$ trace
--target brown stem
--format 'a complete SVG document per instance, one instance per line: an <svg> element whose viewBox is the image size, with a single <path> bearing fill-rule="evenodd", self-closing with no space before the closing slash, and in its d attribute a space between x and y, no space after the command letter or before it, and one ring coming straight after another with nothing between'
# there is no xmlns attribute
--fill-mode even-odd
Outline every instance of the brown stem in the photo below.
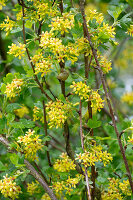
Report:
<svg viewBox="0 0 133 200"><path fill-rule="evenodd" d="M119 134L116 124L114 112L112 108L111 101L108 93L107 88L104 77L103 71L101 69L98 59L97 52L93 45L91 41L90 34L88 30L85 16L84 7L84 1L82 0L80 0L80 4L81 12L83 19L84 26L86 30L87 36L87 38L89 42L93 55L95 59L96 65L97 63L97 68L99 72L100 76L104 91L106 96L107 102L110 112L111 115L114 128L116 134L120 149L123 159L127 173L132 192L133 194L133 184L131 175L128 164L124 149L121 141L119 137Z"/></svg>
<svg viewBox="0 0 133 200"><path fill-rule="evenodd" d="M27 169L29 169L31 174L32 174L37 181L41 184L44 189L47 194L48 192L48 194L52 200L57 200L57 199L51 188L49 188L48 184L46 182L42 177L30 163L25 158L24 161L25 166L26 164ZM10 149L10 144L8 140L1 135L0 136L0 143L1 143L5 146L6 146L9 151ZM18 152L12 151L13 152L17 153Z"/></svg>
<svg viewBox="0 0 133 200"><path fill-rule="evenodd" d="M44 120L44 124L45 136L48 136L47 127L46 113L46 106L44 100L43 101L43 108ZM50 168L52 165L52 163L51 163L49 151L47 150L47 157ZM46 143L47 149L48 147L49 144L47 140Z"/></svg>
<svg viewBox="0 0 133 200"><path fill-rule="evenodd" d="M43 94L50 100L52 100L50 96L49 98L49 96L44 90L39 80L38 79L37 75L35 75L35 68L32 62L31 61L30 55L27 46L26 48L26 52L29 60L34 73L35 80L39 87L42 93ZM25 17L24 8L24 4L23 0L21 0L21 4L20 5L22 6L23 20L23 35L24 43L26 46L26 41L25 28L25 24L24 15Z"/></svg>
<svg viewBox="0 0 133 200"><path fill-rule="evenodd" d="M80 130L81 144L83 151L85 151L84 144L84 139L82 127L82 103L80 98L79 114L80 122ZM87 189L89 200L91 200L91 196L89 182L87 171L87 168L85 167L84 166L85 170L85 177Z"/></svg>

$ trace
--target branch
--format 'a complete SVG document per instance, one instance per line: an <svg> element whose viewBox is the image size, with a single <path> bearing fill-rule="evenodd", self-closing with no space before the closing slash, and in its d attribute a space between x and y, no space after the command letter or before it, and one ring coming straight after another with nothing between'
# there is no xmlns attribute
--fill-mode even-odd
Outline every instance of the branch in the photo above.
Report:
<svg viewBox="0 0 133 200"><path fill-rule="evenodd" d="M93 45L91 41L90 34L88 30L85 16L84 7L84 0L80 0L80 6L81 12L83 19L84 26L87 34L87 38L89 42L93 55L95 59L100 76L103 87L107 101L108 106L110 111L111 116L114 128L116 134L120 149L121 153L123 157L123 159L125 166L128 176L130 185L131 186L132 194L133 192L133 184L131 175L128 164L124 149L121 141L119 137L119 134L116 124L114 112L112 107L111 102L109 95L107 91L107 89L104 77L103 71L101 69L98 59L97 52Z"/></svg>
<svg viewBox="0 0 133 200"><path fill-rule="evenodd" d="M29 169L31 174L32 174L37 181L41 184L44 189L47 194L48 192L48 194L52 200L57 200L57 199L51 188L49 188L48 184L46 182L42 177L30 163L25 158L24 161L25 166L26 164L27 169ZM1 135L0 136L0 143L1 143L5 146L6 146L9 151L10 149L10 144L8 140Z"/></svg>
<svg viewBox="0 0 133 200"><path fill-rule="evenodd" d="M84 146L84 139L82 127L82 103L80 98L80 100L79 114L80 122L80 130L81 144L83 151L85 151ZM87 171L87 168L85 167L84 166L85 170L85 179L86 181L88 194L89 200L91 200L91 196L89 182Z"/></svg>
<svg viewBox="0 0 133 200"><path fill-rule="evenodd" d="M48 134L47 130L47 126L46 113L46 106L44 100L43 101L43 108L44 120L44 124L45 136L49 135ZM50 168L52 165L51 163L49 151L47 150L47 157ZM47 140L46 143L47 149L48 147L49 144Z"/></svg>
<svg viewBox="0 0 133 200"><path fill-rule="evenodd" d="M26 48L26 52L29 60L34 73L35 80L39 87L42 93L43 94L50 100L52 100L50 96L49 98L49 96L44 90L39 80L38 79L37 75L35 75L35 68L32 62L31 61L30 55L27 46ZM25 24L24 15L25 17L24 8L24 4L23 0L21 2L23 3L19 4L22 6L23 20L23 35L24 43L26 46L26 41L25 28Z"/></svg>

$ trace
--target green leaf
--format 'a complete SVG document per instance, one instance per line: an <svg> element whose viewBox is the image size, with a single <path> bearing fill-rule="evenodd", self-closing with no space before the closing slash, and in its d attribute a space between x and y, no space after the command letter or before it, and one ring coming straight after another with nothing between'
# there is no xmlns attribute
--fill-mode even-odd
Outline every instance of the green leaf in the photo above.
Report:
<svg viewBox="0 0 133 200"><path fill-rule="evenodd" d="M10 122L14 121L15 117L15 115L10 113L8 113L6 117L9 122Z"/></svg>
<svg viewBox="0 0 133 200"><path fill-rule="evenodd" d="M114 7L114 9L112 10L108 10L108 12L114 19L115 22L123 10L123 7L121 6L118 7Z"/></svg>
<svg viewBox="0 0 133 200"><path fill-rule="evenodd" d="M10 126L14 128L22 128L20 129L28 128L32 128L36 125L35 124L33 121L25 119L20 119L20 121L18 122L14 122L10 123Z"/></svg>
<svg viewBox="0 0 133 200"><path fill-rule="evenodd" d="M25 24L25 27L31 29L32 28L32 24L30 20L27 20Z"/></svg>
<svg viewBox="0 0 133 200"><path fill-rule="evenodd" d="M0 171L4 171L8 170L8 168L4 166L4 165L0 160Z"/></svg>
<svg viewBox="0 0 133 200"><path fill-rule="evenodd" d="M20 164L18 163L19 159L19 154L16 154L14 153L10 155L10 162L11 160L12 164L16 165L14 166L18 168L26 165L23 164Z"/></svg>
<svg viewBox="0 0 133 200"><path fill-rule="evenodd" d="M21 27L18 27L14 29L10 32L12 33L16 33L19 32L23 30Z"/></svg>
<svg viewBox="0 0 133 200"><path fill-rule="evenodd" d="M97 121L96 119L89 119L87 124L89 127L90 128L97 128L101 126L101 121Z"/></svg>
<svg viewBox="0 0 133 200"><path fill-rule="evenodd" d="M6 85L4 84L2 84L1 89L0 87L2 94L3 92L3 95L6 90Z"/></svg>
<svg viewBox="0 0 133 200"><path fill-rule="evenodd" d="M21 105L17 103L10 103L12 104L8 104L6 108L6 112L12 112L14 110L21 108Z"/></svg>
<svg viewBox="0 0 133 200"><path fill-rule="evenodd" d="M63 94L60 94L59 96L59 100L60 100L64 103L66 103L66 100Z"/></svg>
<svg viewBox="0 0 133 200"><path fill-rule="evenodd" d="M8 73L6 76L6 77L3 78L4 83L11 83L13 79L13 74L12 73Z"/></svg>

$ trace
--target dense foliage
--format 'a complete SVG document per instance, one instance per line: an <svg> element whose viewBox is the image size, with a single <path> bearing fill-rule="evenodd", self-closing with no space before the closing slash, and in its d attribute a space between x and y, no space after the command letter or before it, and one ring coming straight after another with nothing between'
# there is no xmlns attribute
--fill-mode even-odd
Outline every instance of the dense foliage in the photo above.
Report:
<svg viewBox="0 0 133 200"><path fill-rule="evenodd" d="M131 200L133 197L133 184L132 180L133 164L132 154L133 142L133 122L132 118L133 100L132 82L127 80L133 77L131 66L133 63L133 55L132 51L133 43L133 24L132 22L133 14L132 10L133 6L132 0L110 0L106 1L62 0L0 0L0 72L1 79L0 94L0 191L0 199L15 199L58 200L56 199L89 200ZM130 77L126 74L130 72Z"/></svg>

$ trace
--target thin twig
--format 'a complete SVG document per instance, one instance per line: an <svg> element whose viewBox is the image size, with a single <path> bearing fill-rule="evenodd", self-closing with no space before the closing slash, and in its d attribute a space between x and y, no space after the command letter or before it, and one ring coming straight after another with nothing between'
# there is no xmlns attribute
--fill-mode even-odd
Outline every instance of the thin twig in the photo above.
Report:
<svg viewBox="0 0 133 200"><path fill-rule="evenodd" d="M85 151L84 144L84 139L82 127L82 103L80 98L79 114L80 122L80 130L81 144L83 151ZM86 166L85 169L85 177L87 188L89 200L91 200L91 196L89 182L87 170Z"/></svg>

